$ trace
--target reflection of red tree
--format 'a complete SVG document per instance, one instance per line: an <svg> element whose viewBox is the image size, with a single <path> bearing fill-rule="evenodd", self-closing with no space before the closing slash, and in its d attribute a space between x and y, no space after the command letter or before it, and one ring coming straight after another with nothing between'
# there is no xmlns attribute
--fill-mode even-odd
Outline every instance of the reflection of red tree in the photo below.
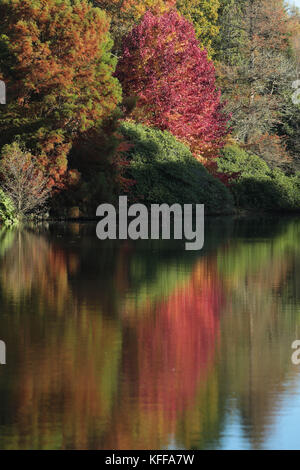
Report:
<svg viewBox="0 0 300 470"><path fill-rule="evenodd" d="M139 364L139 393L140 399L144 406L155 403L161 404L169 419L175 418L177 412L186 408L194 396L198 381L205 379L208 367L214 355L215 343L219 325L219 312L222 298L219 284L215 277L213 283L207 264L205 267L201 261L194 271L188 284L178 289L166 300L156 307L154 319L141 323L138 334Z"/></svg>
<svg viewBox="0 0 300 470"><path fill-rule="evenodd" d="M169 436L175 432L177 422L181 415L193 407L198 386L207 379L208 373L212 367L216 343L219 333L219 314L223 299L222 291L215 264L212 260L201 260L197 264L189 281L175 290L167 299L152 306L152 317L149 313L149 305L146 306L147 315L139 313L135 333L131 334L132 323L131 322L125 346L126 354L123 365L125 377L122 388L122 410L118 410L112 433L106 443L107 448L129 449L134 448L158 448L167 443ZM134 397L134 403L127 399Z"/></svg>

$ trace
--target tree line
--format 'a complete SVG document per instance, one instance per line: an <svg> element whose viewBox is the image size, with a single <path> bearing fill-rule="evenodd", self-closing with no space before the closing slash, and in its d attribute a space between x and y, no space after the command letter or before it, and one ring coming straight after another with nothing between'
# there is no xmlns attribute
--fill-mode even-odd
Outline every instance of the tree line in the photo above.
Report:
<svg viewBox="0 0 300 470"><path fill-rule="evenodd" d="M65 216L74 205L82 215L92 214L101 201L113 201L120 192L147 202L165 202L165 175L175 173L177 180L168 190L171 199L189 201L179 188L185 183L189 185L188 194L195 194L210 181L211 202L217 212L223 212L222 201L215 198L214 193L220 194L219 183L232 207L240 207L240 190L250 196L242 199L245 208L292 210L300 208L299 157L300 138L299 104L292 99L294 82L299 78L300 56L300 12L295 8L288 8L283 0L47 0L0 0L0 78L7 86L7 105L0 105L0 219L12 221L39 211L43 213L46 199L53 216ZM190 157L203 176L189 182ZM139 175L151 174L150 188L144 195ZM278 192L275 206L271 207L264 194ZM25 184L19 173L31 176L31 184ZM167 148L161 151L162 132Z"/></svg>

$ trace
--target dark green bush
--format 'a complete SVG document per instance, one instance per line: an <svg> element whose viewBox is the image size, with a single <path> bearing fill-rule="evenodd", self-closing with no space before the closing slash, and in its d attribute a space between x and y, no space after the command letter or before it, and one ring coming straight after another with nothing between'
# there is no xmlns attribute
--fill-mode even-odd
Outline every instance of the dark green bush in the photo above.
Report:
<svg viewBox="0 0 300 470"><path fill-rule="evenodd" d="M233 211L233 199L229 191L221 182L210 175L200 162L195 159L187 147L178 141L169 133L130 122L124 122L121 131L126 140L132 144L132 148L127 153L129 164L126 176L137 182L132 188L133 199L148 205L155 203L166 203L170 205L174 203L185 204L205 204L206 213L229 213Z"/></svg>
<svg viewBox="0 0 300 470"><path fill-rule="evenodd" d="M288 177L280 169L271 170L265 162L258 156L247 152L236 145L228 145L221 151L221 156L218 160L218 167L219 171L226 174L235 173L240 174L232 181L231 187L237 207L248 209L273 210L282 210L291 211L300 210L300 173Z"/></svg>

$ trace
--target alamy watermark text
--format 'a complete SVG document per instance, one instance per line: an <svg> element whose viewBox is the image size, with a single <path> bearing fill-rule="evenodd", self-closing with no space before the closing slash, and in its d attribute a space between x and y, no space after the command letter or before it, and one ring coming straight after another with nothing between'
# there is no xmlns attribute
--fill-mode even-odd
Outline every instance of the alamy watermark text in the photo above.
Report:
<svg viewBox="0 0 300 470"><path fill-rule="evenodd" d="M6 363L6 345L4 341L0 340L0 365L5 365Z"/></svg>
<svg viewBox="0 0 300 470"><path fill-rule="evenodd" d="M136 240L146 240L150 239L155 240L161 239L168 240L172 238L176 240L189 240L185 244L185 249L189 251L200 250L204 247L204 204L198 204L194 206L191 204L174 204L170 206L166 204L152 204L150 207L150 214L147 206L140 204L134 204L128 207L127 204L127 196L119 196L118 212L112 204L103 204L98 207L96 215L103 218L97 225L96 231L98 239L123 240L127 239ZM173 236L171 236L171 230L173 224Z"/></svg>

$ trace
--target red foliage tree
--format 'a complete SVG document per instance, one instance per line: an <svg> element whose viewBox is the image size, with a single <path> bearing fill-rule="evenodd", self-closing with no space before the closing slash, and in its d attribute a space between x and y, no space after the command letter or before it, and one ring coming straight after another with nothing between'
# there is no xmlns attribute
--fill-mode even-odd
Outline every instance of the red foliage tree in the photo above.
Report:
<svg viewBox="0 0 300 470"><path fill-rule="evenodd" d="M206 51L200 48L192 25L174 10L161 16L155 16L150 12L146 13L141 23L132 29L123 42L123 52L122 57L118 64L116 74L123 86L124 95L135 96L139 98L133 114L133 118L148 125L154 126L164 130L168 130L181 140L189 145L196 157L203 157L207 158L216 156L218 148L222 146L227 130L228 117L223 111L223 107L220 100L220 92L216 89L215 78L215 69L213 63L208 60Z"/></svg>

